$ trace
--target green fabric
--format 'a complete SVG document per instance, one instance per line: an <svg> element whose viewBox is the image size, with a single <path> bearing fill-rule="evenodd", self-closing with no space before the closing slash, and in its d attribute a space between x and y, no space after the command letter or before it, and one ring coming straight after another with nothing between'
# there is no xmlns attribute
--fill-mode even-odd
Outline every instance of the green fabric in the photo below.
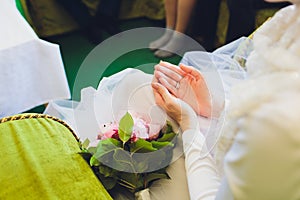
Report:
<svg viewBox="0 0 300 200"><path fill-rule="evenodd" d="M17 8L23 17L25 17L25 14L21 4L20 0L15 0Z"/></svg>
<svg viewBox="0 0 300 200"><path fill-rule="evenodd" d="M78 153L80 150L76 140L69 130L65 126L53 120L41 118L37 119L26 119L1 123L0 126L0 145L1 149L0 154L1 159L0 168L0 199L101 199L103 200L111 198L102 185L95 176L89 166Z"/></svg>

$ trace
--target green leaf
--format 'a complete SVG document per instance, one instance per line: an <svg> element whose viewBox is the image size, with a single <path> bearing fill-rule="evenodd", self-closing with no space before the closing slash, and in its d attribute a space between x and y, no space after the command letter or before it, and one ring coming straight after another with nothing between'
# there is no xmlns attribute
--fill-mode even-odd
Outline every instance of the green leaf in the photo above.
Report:
<svg viewBox="0 0 300 200"><path fill-rule="evenodd" d="M148 166L148 162L135 162L135 165L134 165L136 169L137 172L142 173L140 172L145 172L148 168L149 164Z"/></svg>
<svg viewBox="0 0 300 200"><path fill-rule="evenodd" d="M111 138L109 139L103 140L98 143L96 154L95 152L94 157L98 159L98 161L105 165L109 166L113 166L114 168L115 169L119 171L134 172L136 171L133 163L131 158L131 154L127 151L120 147L118 146L122 146L122 142L119 141Z"/></svg>
<svg viewBox="0 0 300 200"><path fill-rule="evenodd" d="M106 189L106 190L110 190L117 184L117 180L113 178L109 177L107 178L100 178L101 183L103 184Z"/></svg>
<svg viewBox="0 0 300 200"><path fill-rule="evenodd" d="M167 142L152 141L151 142L153 147L159 149L160 149L167 146L173 147L175 145L173 143L166 141Z"/></svg>
<svg viewBox="0 0 300 200"><path fill-rule="evenodd" d="M94 156L97 159L102 163L104 164L108 162L111 162L111 159L113 154L116 149L121 149L120 146L122 146L121 142L117 140L112 138L107 138L109 139L101 140L100 140L96 148L97 148L95 153Z"/></svg>
<svg viewBox="0 0 300 200"><path fill-rule="evenodd" d="M172 157L172 151L170 151L166 152L165 149L161 150L163 149L152 152L144 153L134 153L132 156L132 158L135 164L134 166L138 173L143 173L153 171L164 168L170 164L170 160L169 157L173 158ZM169 149L172 149L174 147L169 147ZM139 164L139 163L144 163L140 165Z"/></svg>
<svg viewBox="0 0 300 200"><path fill-rule="evenodd" d="M119 131L118 129L119 136L122 142L125 143L131 138L132 131L134 124L134 122L132 116L127 112L121 119L119 125Z"/></svg>
<svg viewBox="0 0 300 200"><path fill-rule="evenodd" d="M130 151L136 153L143 153L152 152L157 150L157 148L154 148L152 145L152 143L147 141L143 139L139 139L135 142L130 144Z"/></svg>
<svg viewBox="0 0 300 200"><path fill-rule="evenodd" d="M100 163L93 155L90 159L90 166L99 166Z"/></svg>
<svg viewBox="0 0 300 200"><path fill-rule="evenodd" d="M120 173L119 176L118 183L123 186L128 188L129 189L134 192L139 190L139 189L143 188L143 184L144 180L142 174L130 173Z"/></svg>
<svg viewBox="0 0 300 200"><path fill-rule="evenodd" d="M122 149L116 149L114 152L113 157L113 161L112 159L113 165L118 171L131 172L133 173L136 172L134 165L131 159L131 156L128 151L126 151Z"/></svg>
<svg viewBox="0 0 300 200"><path fill-rule="evenodd" d="M117 179L114 177L106 177L102 175L104 174L97 174L97 176L99 179L101 183L102 183L106 190L110 190L115 187L117 183Z"/></svg>
<svg viewBox="0 0 300 200"><path fill-rule="evenodd" d="M146 188L149 187L152 182L156 180L163 179L170 179L169 175L165 172L166 173L148 173L145 177L145 186Z"/></svg>
<svg viewBox="0 0 300 200"><path fill-rule="evenodd" d="M100 173L105 177L116 177L117 171L109 167L104 165L100 165L98 168Z"/></svg>
<svg viewBox="0 0 300 200"><path fill-rule="evenodd" d="M162 137L157 139L158 142L167 142L165 141L170 142L171 142L176 135L176 133L172 132L168 133L163 134L163 136Z"/></svg>
<svg viewBox="0 0 300 200"><path fill-rule="evenodd" d="M168 120L167 122L164 127L163 127L161 131L163 134L173 132L173 130L172 126Z"/></svg>
<svg viewBox="0 0 300 200"><path fill-rule="evenodd" d="M105 139L107 140L111 143L117 147L123 148L122 144L119 140L112 138L107 138L109 139Z"/></svg>
<svg viewBox="0 0 300 200"><path fill-rule="evenodd" d="M88 150L88 152L92 153L90 154L95 154L95 153L97 149L96 147L89 147Z"/></svg>
<svg viewBox="0 0 300 200"><path fill-rule="evenodd" d="M87 140L86 138L82 144L82 148L87 149L90 143L89 139L87 137Z"/></svg>

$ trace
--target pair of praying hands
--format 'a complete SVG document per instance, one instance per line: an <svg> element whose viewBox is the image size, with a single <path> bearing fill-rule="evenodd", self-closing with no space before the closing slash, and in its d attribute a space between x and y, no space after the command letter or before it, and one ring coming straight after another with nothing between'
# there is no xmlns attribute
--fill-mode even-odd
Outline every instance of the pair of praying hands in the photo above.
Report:
<svg viewBox="0 0 300 200"><path fill-rule="evenodd" d="M191 128L195 128L197 120L195 120L196 114L206 117L211 117L211 106L212 108L211 97L208 88L204 79L200 72L192 67L181 64L178 66L162 61L155 66L154 79L153 77L152 86L156 103L164 109L170 117L177 121L183 130L184 131Z"/></svg>

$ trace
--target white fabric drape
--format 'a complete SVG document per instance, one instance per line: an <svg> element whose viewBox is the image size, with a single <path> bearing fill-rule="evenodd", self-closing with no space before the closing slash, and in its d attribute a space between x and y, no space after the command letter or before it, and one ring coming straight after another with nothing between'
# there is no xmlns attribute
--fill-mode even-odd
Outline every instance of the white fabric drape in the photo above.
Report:
<svg viewBox="0 0 300 200"><path fill-rule="evenodd" d="M15 3L6 0L1 2L0 11L0 72L0 89L1 93L0 98L0 117L16 114L30 109L34 107L56 99L66 99L70 98L70 93L60 53L59 46L39 39L27 22L21 15L17 9Z"/></svg>

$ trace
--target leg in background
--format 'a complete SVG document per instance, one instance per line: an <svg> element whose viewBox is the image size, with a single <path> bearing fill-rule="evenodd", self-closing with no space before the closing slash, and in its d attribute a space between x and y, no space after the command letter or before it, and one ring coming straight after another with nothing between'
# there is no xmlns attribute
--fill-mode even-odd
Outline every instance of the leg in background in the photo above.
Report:
<svg viewBox="0 0 300 200"><path fill-rule="evenodd" d="M177 19L177 15L178 1L181 1L179 0L165 0L165 4L166 18L166 28L173 29L175 29L177 20L175 19Z"/></svg>
<svg viewBox="0 0 300 200"><path fill-rule="evenodd" d="M154 53L157 57L164 58L169 57L173 55L173 52L175 52L184 46L182 36L180 33L185 33L189 24L196 1L197 0L177 0L177 5L175 31L178 31L174 33L170 39L167 44L162 47L162 48L166 50L158 50Z"/></svg>
<svg viewBox="0 0 300 200"><path fill-rule="evenodd" d="M118 33L121 31L119 27L118 20L119 13L121 4L121 0L101 0L97 9L97 12L95 17L96 23L99 27L100 28L106 31L110 34L113 35Z"/></svg>
<svg viewBox="0 0 300 200"><path fill-rule="evenodd" d="M89 14L89 11L85 4L80 0L57 0L57 2L63 6L66 11L70 14L79 25L81 29L83 34L88 38L91 43L97 44L102 41L102 32L95 25L93 17Z"/></svg>
<svg viewBox="0 0 300 200"><path fill-rule="evenodd" d="M194 18L192 26L192 34L193 36L206 50L211 51L215 49L215 43L217 32L217 30L219 15L221 0L198 0L197 3L195 10Z"/></svg>
<svg viewBox="0 0 300 200"><path fill-rule="evenodd" d="M177 14L175 30L182 33L185 33L190 21L190 18L192 14L193 10L195 6L196 0L178 0L177 9Z"/></svg>
<svg viewBox="0 0 300 200"><path fill-rule="evenodd" d="M86 28L90 25L92 17L90 16L88 8L83 4L81 0L57 0L56 2L63 6L63 7L74 19L79 25L82 28Z"/></svg>
<svg viewBox="0 0 300 200"><path fill-rule="evenodd" d="M165 0L166 21L166 28L167 28L164 34L159 39L152 42L151 42L149 46L150 50L156 50L167 44L171 38L173 34L173 30L174 30L176 25L177 11L177 1L179 0Z"/></svg>
<svg viewBox="0 0 300 200"><path fill-rule="evenodd" d="M229 21L226 39L226 43L228 43L242 36L246 36L250 35L253 31L255 26L255 21L256 11L254 10L253 1L251 0L227 0L229 11L230 12Z"/></svg>

